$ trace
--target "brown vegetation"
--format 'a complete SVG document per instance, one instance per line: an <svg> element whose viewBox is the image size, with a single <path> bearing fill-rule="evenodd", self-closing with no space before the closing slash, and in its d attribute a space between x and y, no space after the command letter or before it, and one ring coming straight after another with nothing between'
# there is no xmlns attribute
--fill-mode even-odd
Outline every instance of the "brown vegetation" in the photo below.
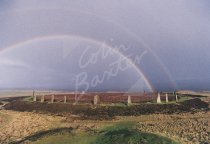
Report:
<svg viewBox="0 0 210 144"><path fill-rule="evenodd" d="M208 108L208 103L206 103L197 98L195 99L194 99L178 103L170 104L144 104L128 106L99 106L95 107L91 105L74 105L70 104L54 103L53 104L39 103L23 101L14 101L10 103L5 106L5 109L9 110L24 111L33 112L31 111L44 112L48 112L50 113L62 115L66 113L74 114L79 115L87 119L111 119L116 116L136 116L144 114L152 114L156 113L163 114L170 114L184 112L188 112L194 110L198 110L204 108Z"/></svg>
<svg viewBox="0 0 210 144"><path fill-rule="evenodd" d="M67 100L67 102L74 103L76 99L79 103L93 103L94 96L97 95L100 97L100 101L103 103L120 103L118 102L126 103L128 98L128 95L130 95L132 99L132 102L137 103L145 102L149 101L154 100L156 99L156 95L152 94L154 93L149 94L131 93L86 93L82 94L54 94L54 98L55 102L59 102L64 101L64 96L66 96ZM51 101L51 99L52 93L51 95L47 94L49 95L45 95L45 101ZM40 101L42 95L37 95L37 100Z"/></svg>
<svg viewBox="0 0 210 144"><path fill-rule="evenodd" d="M153 121L148 120L144 122L139 122L138 125L138 129L143 131L155 133L179 140L183 143L190 144L206 144L210 143L210 126L209 128L210 122L210 111L205 111L207 112L200 112L192 114L188 113L182 113L178 115L170 115L172 116L164 115L157 115L153 117Z"/></svg>

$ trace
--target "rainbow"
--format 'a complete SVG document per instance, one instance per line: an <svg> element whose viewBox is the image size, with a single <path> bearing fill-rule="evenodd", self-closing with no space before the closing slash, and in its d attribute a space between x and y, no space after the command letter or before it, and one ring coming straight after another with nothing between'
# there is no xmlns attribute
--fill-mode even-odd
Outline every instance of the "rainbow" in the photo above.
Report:
<svg viewBox="0 0 210 144"><path fill-rule="evenodd" d="M107 17L102 16L95 13L94 13L87 11L75 9L70 9L64 8L60 9L56 8L39 8L39 12L41 10L55 10L69 12L74 12L78 13L92 16L103 21L111 24L116 26L126 33L127 34L134 38L137 42L141 43L147 50L149 50L154 57L156 61L159 65L159 68L163 70L165 73L167 77L170 81L174 88L177 89L177 85L166 66L163 64L161 60L156 54L150 47L150 46L145 43L140 37L133 32L131 31L126 27L121 24L118 23L112 20L108 19L107 18ZM6 11L8 10L1 12L0 11L0 15L2 13L11 13L11 11ZM26 11L18 10L13 10L12 12L24 12ZM27 11L36 11L34 10L28 9ZM29 40L25 41L27 42L31 41ZM18 43L17 45L20 44L22 43ZM38 38L33 38L36 39ZM130 61L132 61L131 59ZM135 65L134 63L133 65Z"/></svg>
<svg viewBox="0 0 210 144"><path fill-rule="evenodd" d="M151 84L143 72L131 59L115 48L103 42L93 39L85 37L74 35L49 35L45 36L37 37L20 42L19 42L8 47L4 48L0 50L0 54L1 54L9 50L14 49L19 47L28 46L32 44L44 41L55 39L75 39L92 43L99 45L103 45L103 46L108 48L110 49L117 54L127 61L138 74L141 77L139 78L143 78L144 82L145 82L149 89L149 91L153 92L154 90L153 86Z"/></svg>

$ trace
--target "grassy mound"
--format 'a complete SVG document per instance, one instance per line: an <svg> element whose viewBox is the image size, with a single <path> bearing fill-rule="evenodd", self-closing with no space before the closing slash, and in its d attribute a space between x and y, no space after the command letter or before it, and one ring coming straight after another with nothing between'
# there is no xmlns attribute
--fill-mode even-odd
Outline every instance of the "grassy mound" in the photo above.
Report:
<svg viewBox="0 0 210 144"><path fill-rule="evenodd" d="M170 139L160 136L154 134L146 133L142 133L135 129L135 127L134 123L120 123L116 125L115 126L106 128L104 132L96 138L95 142L91 143L94 144L176 144L176 142L175 142Z"/></svg>
<svg viewBox="0 0 210 144"><path fill-rule="evenodd" d="M135 125L134 123L124 122L125 123L120 123L104 129L99 131L99 132L94 133L90 132L84 133L74 133L71 131L65 131L67 132L57 130L58 133L51 132L50 136L49 133L44 136L43 135L43 131L42 133L42 137L32 136L31 135L30 139L24 139L26 140L21 142L26 142L26 141L30 142L34 144L86 144L177 144L177 143L167 138L153 134L146 133L142 133L135 129ZM37 138L36 140L33 138Z"/></svg>

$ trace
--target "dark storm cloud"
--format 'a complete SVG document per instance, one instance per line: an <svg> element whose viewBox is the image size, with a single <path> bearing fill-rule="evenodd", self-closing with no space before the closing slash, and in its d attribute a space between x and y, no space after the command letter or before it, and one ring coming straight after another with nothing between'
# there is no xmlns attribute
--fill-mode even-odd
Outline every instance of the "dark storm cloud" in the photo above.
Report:
<svg viewBox="0 0 210 144"><path fill-rule="evenodd" d="M17 43L40 37L62 35L71 35L80 40L79 44L72 41L66 43L55 40L46 42L38 42L28 45L19 46L18 50L12 49L5 54L0 54L4 59L11 60L14 56L18 62L14 63L8 60L7 65L17 65L23 63L31 67L28 71L35 73L36 85L43 85L55 88L71 87L73 89L75 75L80 72L77 68L80 54L88 45L93 46L93 43L82 42L80 37L87 38L100 43L105 43L111 47L116 48L123 46L129 49L120 49L120 53L127 57L133 61L146 51L146 53L141 61L135 65L142 70L151 84L158 90L171 89L206 89L200 83L209 79L210 67L209 69L210 57L210 51L209 47L210 43L210 12L209 7L210 3L206 0L202 0L198 1L194 0L174 0L170 1L164 0L133 0L129 1L123 0L117 0L99 1L93 0L89 1L81 0L76 1L62 0L46 0L42 1L36 0L13 0L9 1L0 1L0 49L13 46L14 48ZM137 73L133 69L121 74L93 90L118 88L119 90L128 89L140 83L133 79L138 79ZM102 60L100 63L91 66L84 70L92 76L96 75L98 70L99 75L103 74ZM31 79L30 72L27 72L29 77L18 78L19 82L24 86L27 80ZM0 74L6 77L9 70L5 69ZM77 53L68 51L72 48L80 49ZM6 62L2 60L0 65L5 67ZM134 76L129 79L130 83L124 77ZM40 66L45 68L39 71L36 71ZM8 80L15 88L15 85L12 80ZM106 60L105 64L108 65L111 61ZM47 79L38 81L39 77ZM121 86L116 84L121 80ZM203 82L208 86L208 82ZM4 82L7 82L5 77ZM15 73L13 78L15 79Z"/></svg>

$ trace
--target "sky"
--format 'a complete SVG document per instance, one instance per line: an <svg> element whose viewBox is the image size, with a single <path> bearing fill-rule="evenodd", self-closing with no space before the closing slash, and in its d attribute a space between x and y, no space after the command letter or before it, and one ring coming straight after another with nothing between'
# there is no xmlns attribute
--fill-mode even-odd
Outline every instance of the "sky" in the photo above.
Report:
<svg viewBox="0 0 210 144"><path fill-rule="evenodd" d="M153 91L196 90L209 90L210 86L210 8L209 10L210 2L207 0L140 0L106 0L101 1L93 0L14 0L0 0L0 89L46 89L61 90L84 91L130 91L134 92Z"/></svg>

